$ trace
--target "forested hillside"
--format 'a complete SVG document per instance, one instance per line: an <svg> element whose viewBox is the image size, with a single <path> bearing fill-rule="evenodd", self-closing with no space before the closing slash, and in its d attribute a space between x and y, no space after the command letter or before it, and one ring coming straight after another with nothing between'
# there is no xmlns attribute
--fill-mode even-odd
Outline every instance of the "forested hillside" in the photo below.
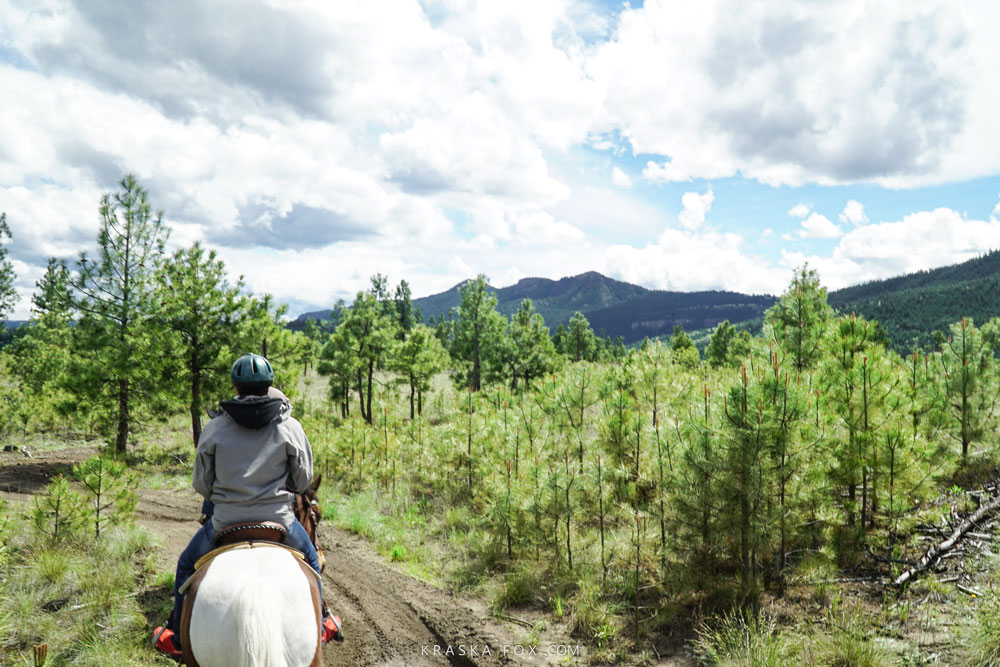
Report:
<svg viewBox="0 0 1000 667"><path fill-rule="evenodd" d="M514 285L502 288L486 287L497 298L497 310L507 316L513 315L526 297L530 299L553 333L561 326L567 326L573 314L579 312L586 316L599 337L620 338L627 344L670 334L678 324L688 330L714 327L724 320L736 323L761 317L766 309L774 303L775 297L764 295L749 295L720 291L694 292L690 293L652 290L612 279L595 272L588 272L577 276L553 280L542 278L524 278ZM460 284L444 292L413 300L413 305L422 315L425 320L433 323L447 317L460 303ZM339 311L334 309L305 313L289 326L302 331L307 319L312 318L318 321L336 319Z"/></svg>
<svg viewBox="0 0 1000 667"><path fill-rule="evenodd" d="M895 349L902 353L915 347L927 349L935 345L934 332L946 332L949 324L963 317L969 318L976 323L983 323L1000 314L1000 251L996 251L963 263L927 271L922 271L881 281L874 281L830 292L829 303L842 313L855 312L868 318L877 320L883 325Z"/></svg>

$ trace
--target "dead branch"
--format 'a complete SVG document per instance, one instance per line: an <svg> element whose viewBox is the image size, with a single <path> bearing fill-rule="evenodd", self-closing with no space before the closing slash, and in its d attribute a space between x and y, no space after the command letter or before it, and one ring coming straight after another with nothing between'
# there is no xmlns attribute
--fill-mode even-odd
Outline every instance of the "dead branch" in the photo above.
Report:
<svg viewBox="0 0 1000 667"><path fill-rule="evenodd" d="M947 539L938 545L933 547L912 567L901 574L894 582L894 586L900 586L921 572L947 552L951 550L959 540L981 520L1000 508L1000 497L984 505L958 525Z"/></svg>

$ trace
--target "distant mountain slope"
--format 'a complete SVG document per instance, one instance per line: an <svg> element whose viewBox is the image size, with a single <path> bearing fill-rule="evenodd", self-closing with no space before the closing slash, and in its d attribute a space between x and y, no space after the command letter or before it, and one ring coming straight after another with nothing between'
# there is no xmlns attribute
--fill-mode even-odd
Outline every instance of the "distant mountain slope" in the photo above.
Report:
<svg viewBox="0 0 1000 667"><path fill-rule="evenodd" d="M1000 252L995 251L962 263L841 289L829 294L829 304L843 313L855 312L869 319L876 319L884 326L895 348L901 352L906 352L914 345L925 347L932 343L934 330L946 331L949 325L965 317L972 318L977 325L983 324L993 317L1000 316Z"/></svg>
<svg viewBox="0 0 1000 667"><path fill-rule="evenodd" d="M628 343L647 337L669 336L674 326L680 323L687 331L710 330L725 318L734 324L759 319L777 298L716 291L687 293L652 290L609 278L596 272L588 272L581 275L554 280L542 278L526 278L511 286L493 290L498 299L498 309L507 316L515 312L524 298L529 296L552 330L569 319L578 310L586 315L596 333L613 337L622 336ZM829 293L829 304L842 313L855 312L869 319L876 319L883 325L897 351L905 353L914 345L925 347L932 343L934 330L944 331L963 317L970 317L978 325L1000 315L1000 251L994 251L980 257L958 264L853 286ZM461 302L457 285L447 291L414 300L426 319L446 314ZM307 317L329 319L330 309L302 314L291 326L303 326Z"/></svg>
<svg viewBox="0 0 1000 667"><path fill-rule="evenodd" d="M767 295L745 295L731 292L715 291L690 292L651 291L642 296L607 308L585 313L595 332L605 331L614 336L623 335L627 343L640 340L645 337L653 338L672 334L675 325L682 325L686 331L713 328L724 320L737 323L762 317L765 311L777 301L775 297Z"/></svg>
<svg viewBox="0 0 1000 667"><path fill-rule="evenodd" d="M687 329L713 327L725 319L736 322L759 317L776 299L770 296L753 296L719 291L687 293L652 290L609 278L597 272L588 272L577 276L553 280L542 278L526 278L511 286L493 290L498 300L498 310L508 316L515 312L524 298L531 298L535 307L543 316L547 325L554 331L559 324L567 324L574 312L579 311L586 315L596 333L613 337L622 336L627 343L670 334L676 324L680 324ZM446 313L460 303L458 285L446 292L414 300L414 305L420 307L425 318L436 317Z"/></svg>
<svg viewBox="0 0 1000 667"><path fill-rule="evenodd" d="M679 324L689 330L714 327L725 318L734 323L761 317L777 298L770 296L752 296L730 292L712 291L688 293L653 290L610 278L592 271L575 276L554 280L543 278L525 278L508 287L490 288L497 298L499 311L508 316L516 312L524 298L530 298L552 332L561 324L565 325L577 310L586 315L596 333L614 338L620 336L628 343L671 334L675 325ZM425 320L446 314L460 304L459 284L442 293L414 299L413 305L420 308ZM289 324L290 328L301 329L309 317L319 320L329 319L332 311L327 309L302 314Z"/></svg>
<svg viewBox="0 0 1000 667"><path fill-rule="evenodd" d="M534 305L553 329L560 323L566 323L575 311L587 312L622 303L650 292L645 288L609 278L595 272L588 272L577 276L554 280L543 278L524 278L514 285L502 288L490 288L498 300L497 308L502 313L509 316L517 310L524 298L531 298ZM459 284L445 292L414 300L414 305L420 307L425 319L446 314L460 303Z"/></svg>

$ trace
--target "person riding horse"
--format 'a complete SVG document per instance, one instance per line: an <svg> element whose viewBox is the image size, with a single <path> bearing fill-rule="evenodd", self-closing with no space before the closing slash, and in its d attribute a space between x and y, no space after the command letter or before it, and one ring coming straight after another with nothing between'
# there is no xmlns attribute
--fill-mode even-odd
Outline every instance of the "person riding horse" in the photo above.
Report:
<svg viewBox="0 0 1000 667"><path fill-rule="evenodd" d="M184 596L180 589L195 570L195 563L214 548L214 536L228 526L244 522L272 521L281 524L286 530L285 544L302 552L306 561L318 574L320 570L317 552L308 535L293 513L292 504L295 494L304 492L309 486L313 472L312 450L301 424L291 416L291 406L285 395L271 388L274 375L271 365L264 357L250 353L237 358L231 369L231 380L239 395L220 404L221 412L207 424L198 441L193 480L194 487L215 510L195 534L178 559L174 584L174 609L170 618L154 631L154 647L175 658L182 656L179 629ZM323 642L343 639L339 618L329 613L324 604L323 619Z"/></svg>

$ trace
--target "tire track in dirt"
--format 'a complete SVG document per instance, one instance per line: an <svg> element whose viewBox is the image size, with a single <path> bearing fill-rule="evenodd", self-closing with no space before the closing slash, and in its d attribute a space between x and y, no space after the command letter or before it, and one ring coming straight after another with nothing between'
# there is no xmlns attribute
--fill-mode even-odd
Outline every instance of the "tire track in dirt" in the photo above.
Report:
<svg viewBox="0 0 1000 667"><path fill-rule="evenodd" d="M330 644L323 650L326 664L349 664L391 666L402 665L453 665L472 667L517 664L545 665L561 663L554 659L550 662L540 649L535 657L514 656L514 647L522 644L524 629L497 622L478 600L461 598L412 578L386 564L364 539L331 527L322 527L320 536L326 550L327 564L323 577L325 596L333 611L341 615L347 640L344 644ZM543 637L542 643L557 642Z"/></svg>

